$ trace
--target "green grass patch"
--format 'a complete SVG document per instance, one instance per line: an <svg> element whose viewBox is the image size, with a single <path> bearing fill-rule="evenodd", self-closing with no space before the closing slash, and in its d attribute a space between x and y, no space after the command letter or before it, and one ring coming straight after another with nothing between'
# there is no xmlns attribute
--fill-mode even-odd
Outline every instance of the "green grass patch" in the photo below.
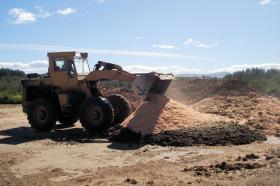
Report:
<svg viewBox="0 0 280 186"><path fill-rule="evenodd" d="M21 96L20 92L18 92L10 90L4 90L6 91L1 91L0 94L0 104L20 104L21 102Z"/></svg>
<svg viewBox="0 0 280 186"><path fill-rule="evenodd" d="M21 80L25 77L25 73L21 71L17 70L16 70L1 68L0 71L0 104L17 104L21 103L21 92L20 94L21 86Z"/></svg>

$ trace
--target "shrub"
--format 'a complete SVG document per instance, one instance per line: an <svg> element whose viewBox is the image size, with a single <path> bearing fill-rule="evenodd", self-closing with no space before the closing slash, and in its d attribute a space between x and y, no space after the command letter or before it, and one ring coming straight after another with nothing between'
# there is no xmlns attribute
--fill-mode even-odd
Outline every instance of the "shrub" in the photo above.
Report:
<svg viewBox="0 0 280 186"><path fill-rule="evenodd" d="M1 70L0 68L0 104L17 104L21 102L21 95L20 90L21 88L20 81L24 78L25 74L23 71L7 69L2 68Z"/></svg>
<svg viewBox="0 0 280 186"><path fill-rule="evenodd" d="M5 90L7 91L1 91L0 94L0 103L3 104L17 104L21 103L21 97L20 92L18 92L10 90Z"/></svg>

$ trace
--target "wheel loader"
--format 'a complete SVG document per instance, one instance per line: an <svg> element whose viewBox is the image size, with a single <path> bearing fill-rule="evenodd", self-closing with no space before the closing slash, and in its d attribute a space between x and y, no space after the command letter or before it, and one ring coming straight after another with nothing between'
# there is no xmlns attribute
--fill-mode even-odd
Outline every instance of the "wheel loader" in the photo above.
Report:
<svg viewBox="0 0 280 186"><path fill-rule="evenodd" d="M130 105L127 99L120 95L111 95L105 98L100 90L98 86L100 81L107 81L114 80L130 82L134 91L140 95L145 99L149 99L151 94L164 94L168 87L174 76L171 74L160 74L155 72L138 74L134 74L124 71L121 66L115 64L99 61L91 72L88 61L88 53L82 53L74 52L58 52L48 53L49 63L48 73L44 75L34 74L28 74L26 78L21 81L22 87L22 104L23 110L26 114L31 127L38 131L44 132L52 129L58 121L64 125L72 125L79 120L82 126L91 133L100 132L117 123L121 123L130 113ZM89 73L84 73L86 68Z"/></svg>

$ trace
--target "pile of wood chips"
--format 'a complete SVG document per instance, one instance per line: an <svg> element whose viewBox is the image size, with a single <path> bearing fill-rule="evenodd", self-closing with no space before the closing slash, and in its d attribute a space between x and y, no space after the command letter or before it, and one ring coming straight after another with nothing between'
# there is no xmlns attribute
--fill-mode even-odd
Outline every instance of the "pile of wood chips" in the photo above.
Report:
<svg viewBox="0 0 280 186"><path fill-rule="evenodd" d="M173 100L167 97L158 95L153 95L150 100L145 102L138 107L122 124L125 127L131 128L130 129L135 132L141 132L142 135L159 133L163 131L170 130L174 130L192 127L199 125L206 122L219 120L219 117L210 114L206 114L193 110L193 109Z"/></svg>

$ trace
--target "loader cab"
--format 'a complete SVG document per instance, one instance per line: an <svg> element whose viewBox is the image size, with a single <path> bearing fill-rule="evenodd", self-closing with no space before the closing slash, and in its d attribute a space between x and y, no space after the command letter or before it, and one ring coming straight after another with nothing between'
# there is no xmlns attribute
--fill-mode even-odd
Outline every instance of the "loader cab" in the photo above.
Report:
<svg viewBox="0 0 280 186"><path fill-rule="evenodd" d="M76 89L78 82L78 76L77 69L75 63L75 59L78 58L87 58L87 53L67 52L56 52L54 53L48 53L49 61L49 71L50 77L54 86L61 87L59 88L63 91L70 91Z"/></svg>

